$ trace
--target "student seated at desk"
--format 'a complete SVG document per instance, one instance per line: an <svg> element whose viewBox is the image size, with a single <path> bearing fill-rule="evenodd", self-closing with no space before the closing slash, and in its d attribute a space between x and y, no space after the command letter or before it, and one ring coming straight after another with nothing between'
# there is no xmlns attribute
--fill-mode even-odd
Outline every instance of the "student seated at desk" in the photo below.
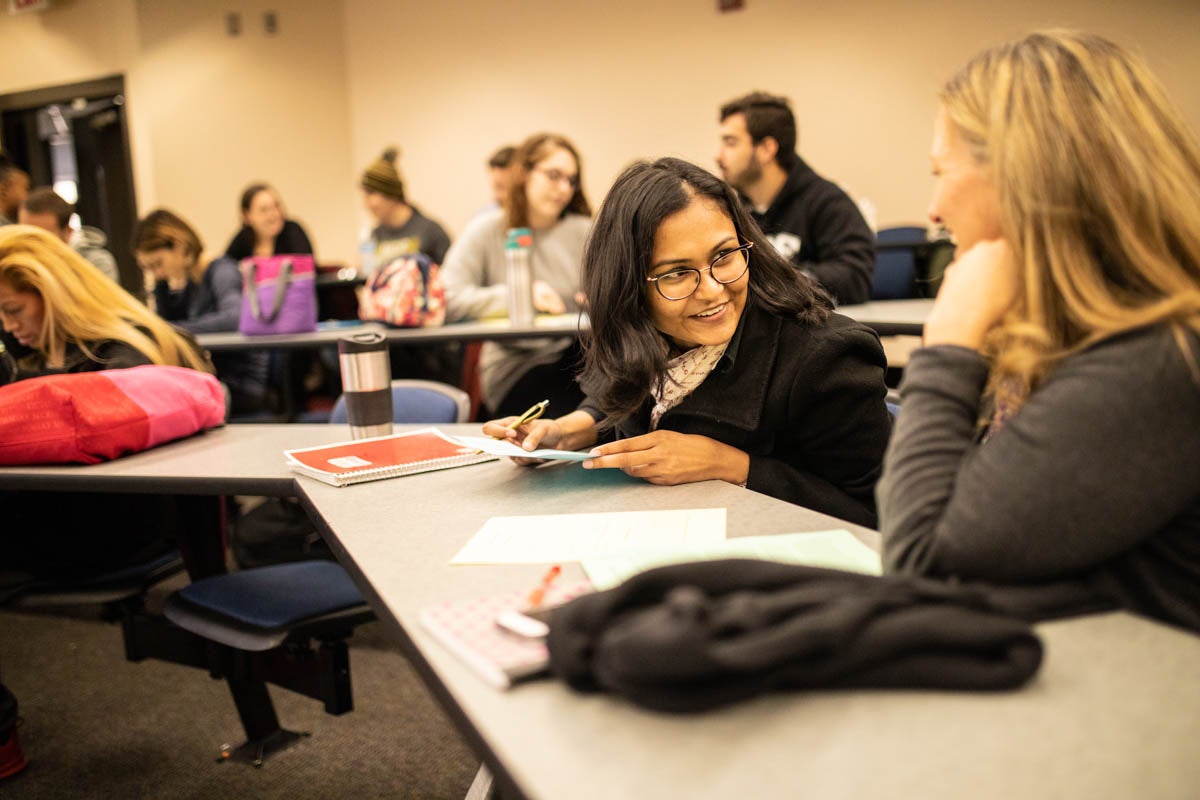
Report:
<svg viewBox="0 0 1200 800"><path fill-rule="evenodd" d="M213 371L206 354L191 339L159 318L60 239L34 226L13 225L0 228L0 313L7 346L0 349L0 385L42 375L94 371L150 364L166 364Z"/></svg>
<svg viewBox="0 0 1200 800"><path fill-rule="evenodd" d="M236 262L226 257L206 258L201 240L193 228L179 216L166 209L156 209L137 223L132 236L132 245L138 265L152 278L155 307L161 317L192 333L205 333L238 330L242 299L242 279ZM267 404L269 352L256 350L216 354L213 359L219 377L230 389L233 415L262 411Z"/></svg>
<svg viewBox="0 0 1200 800"><path fill-rule="evenodd" d="M932 150L936 188L929 215L956 236L958 250L925 326L924 348L913 354L900 387L903 403L878 490L885 569L893 572L1010 584L1046 584L1200 631L1200 144L1146 66L1119 46L1098 37L1066 32L1038 33L977 55L943 88Z"/></svg>
<svg viewBox="0 0 1200 800"><path fill-rule="evenodd" d="M508 206L475 216L447 254L442 275L447 295L447 321L454 321L501 315L507 313L505 243L508 228L529 228L533 234L530 261L533 280L533 302L536 312L555 314L580 311L578 296L581 260L590 225L591 210L582 188L581 160L575 147L563 136L541 132L527 139L512 158ZM481 396L490 415L515 415L539 400L550 397L553 407L575 407L582 397L574 378L580 354L572 338L506 342L485 342L480 355Z"/></svg>
<svg viewBox="0 0 1200 800"><path fill-rule="evenodd" d="M44 375L117 369L150 364L163 364L212 371L205 353L185 335L164 322L57 237L33 226L16 225L0 228L0 318L8 344L16 343L15 352L0 346L0 384ZM165 539L170 530L169 499L125 497L99 494L48 494L36 492L0 492L4 536L0 537L0 572L16 571L28 575L98 572L146 559L169 546Z"/></svg>
<svg viewBox="0 0 1200 800"><path fill-rule="evenodd" d="M654 483L669 485L717 478L867 526L875 523L873 492L891 423L884 401L884 355L877 336L864 326L832 312L830 301L778 254L726 184L692 163L669 158L632 166L618 178L600 210L584 259L584 288L590 301L592 333L586 344L582 384L588 396L578 410L557 419L538 421L507 432L508 418L486 424L484 432L522 442L524 447L585 448L614 430L618 439L596 448L586 468L616 468Z"/></svg>
<svg viewBox="0 0 1200 800"><path fill-rule="evenodd" d="M313 247L303 227L293 220L287 219L281 198L274 188L264 183L256 183L247 187L242 193L240 203L242 226L226 248L226 256L236 261L255 256L313 254Z"/></svg>

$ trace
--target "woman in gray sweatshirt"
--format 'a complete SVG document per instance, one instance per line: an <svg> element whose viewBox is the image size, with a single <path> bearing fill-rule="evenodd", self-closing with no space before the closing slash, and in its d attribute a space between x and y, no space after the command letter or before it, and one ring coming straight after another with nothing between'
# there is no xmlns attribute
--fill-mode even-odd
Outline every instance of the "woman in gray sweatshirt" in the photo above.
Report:
<svg viewBox="0 0 1200 800"><path fill-rule="evenodd" d="M1145 66L1117 45L1094 36L1054 31L1030 36L976 56L944 87L931 156L937 183L930 216L953 232L959 248L925 328L925 345L910 361L901 388L902 406L877 489L885 566L892 572L1065 589L1091 599L1085 605L1123 607L1200 632L1200 145Z"/></svg>

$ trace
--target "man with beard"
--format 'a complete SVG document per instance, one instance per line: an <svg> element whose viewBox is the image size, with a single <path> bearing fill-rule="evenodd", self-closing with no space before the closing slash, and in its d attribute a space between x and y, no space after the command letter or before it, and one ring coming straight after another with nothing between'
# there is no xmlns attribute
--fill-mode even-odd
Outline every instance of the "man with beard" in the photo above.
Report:
<svg viewBox="0 0 1200 800"><path fill-rule="evenodd" d="M838 186L820 176L795 152L797 138L795 121L787 99L759 91L723 104L720 111L720 144L715 158L724 179L741 193L743 201L780 253L822 286L841 305L868 301L875 259L874 236L854 201Z"/></svg>

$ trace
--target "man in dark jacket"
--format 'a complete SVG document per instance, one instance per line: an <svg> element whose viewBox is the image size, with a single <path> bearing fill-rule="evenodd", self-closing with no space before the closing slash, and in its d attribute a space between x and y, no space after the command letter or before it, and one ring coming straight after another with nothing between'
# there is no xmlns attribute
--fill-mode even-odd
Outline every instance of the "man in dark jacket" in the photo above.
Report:
<svg viewBox="0 0 1200 800"><path fill-rule="evenodd" d="M854 201L838 186L815 173L795 152L797 134L794 117L786 98L756 92L726 103L720 110L720 144L715 158L724 179L742 194L743 200L778 250L831 294L839 304L862 303L869 299L875 257L874 236Z"/></svg>

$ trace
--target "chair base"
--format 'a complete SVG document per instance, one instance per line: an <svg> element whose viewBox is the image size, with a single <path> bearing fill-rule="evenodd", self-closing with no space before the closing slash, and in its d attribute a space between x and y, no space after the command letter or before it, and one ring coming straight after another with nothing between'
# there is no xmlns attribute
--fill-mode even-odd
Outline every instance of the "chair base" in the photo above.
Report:
<svg viewBox="0 0 1200 800"><path fill-rule="evenodd" d="M228 744L222 745L217 761L223 763L228 761L248 764L260 769L267 758L292 746L302 739L312 735L307 731L294 731L278 728L265 736L255 740L250 740L235 748Z"/></svg>

